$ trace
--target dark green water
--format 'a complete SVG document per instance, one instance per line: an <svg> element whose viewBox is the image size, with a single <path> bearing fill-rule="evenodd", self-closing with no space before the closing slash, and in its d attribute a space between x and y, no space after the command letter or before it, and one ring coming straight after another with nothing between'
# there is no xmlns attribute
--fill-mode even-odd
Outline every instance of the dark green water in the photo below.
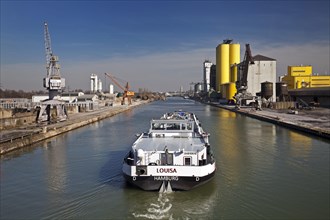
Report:
<svg viewBox="0 0 330 220"><path fill-rule="evenodd" d="M1 219L329 219L329 141L313 137L227 111L180 98L171 98L166 101L155 102L134 109L116 116L51 139L32 147L2 157L0 165ZM204 129L211 134L210 140L217 162L217 171L214 179L205 185L191 191L162 194L155 192L146 192L126 185L121 174L122 160L135 138L136 133L147 131L150 119L160 117L163 113L179 109L191 111L198 115Z"/></svg>

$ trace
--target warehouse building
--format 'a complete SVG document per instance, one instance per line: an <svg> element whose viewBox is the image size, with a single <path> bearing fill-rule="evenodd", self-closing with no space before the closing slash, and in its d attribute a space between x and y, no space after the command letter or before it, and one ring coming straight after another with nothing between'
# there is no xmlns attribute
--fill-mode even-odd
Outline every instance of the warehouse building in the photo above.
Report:
<svg viewBox="0 0 330 220"><path fill-rule="evenodd" d="M323 87L330 86L330 76L326 75L312 74L312 66L301 65L299 66L288 66L288 70L287 75L283 76L280 81L287 83L288 87L288 89L293 89L308 88Z"/></svg>
<svg viewBox="0 0 330 220"><path fill-rule="evenodd" d="M276 81L276 60L262 55L257 55L253 57L254 63L255 64L249 64L248 70L247 83L248 88L247 90L254 96L258 95L256 94L260 92L261 92L261 84L264 82L269 82L274 84ZM243 62L239 64L238 65L238 73L239 75L243 74L242 71L243 67L242 69ZM273 86L273 96L270 98L274 101L276 100L275 95L275 86ZM239 80L242 77L238 76Z"/></svg>

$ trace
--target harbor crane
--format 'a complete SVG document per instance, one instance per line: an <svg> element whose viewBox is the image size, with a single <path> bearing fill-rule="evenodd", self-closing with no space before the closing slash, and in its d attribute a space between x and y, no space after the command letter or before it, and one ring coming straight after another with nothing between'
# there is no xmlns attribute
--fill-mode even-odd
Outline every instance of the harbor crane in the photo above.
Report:
<svg viewBox="0 0 330 220"><path fill-rule="evenodd" d="M65 86L65 79L61 77L60 70L60 66L58 62L59 60L58 56L55 56L52 51L51 46L51 40L48 28L48 25L46 21L44 24L44 41L45 45L46 61L46 65L47 75L43 82L44 82L44 87L48 89L49 91L49 98L50 100L54 99Z"/></svg>
<svg viewBox="0 0 330 220"><path fill-rule="evenodd" d="M248 79L247 81L249 65L254 64L254 60L252 56L251 50L249 44L245 44L246 48L244 59L241 65L239 65L239 69L238 80L236 81L236 85L237 93L235 94L236 104L236 108L240 108L242 104L246 105L246 100L255 100L255 97L247 90L248 88Z"/></svg>
<svg viewBox="0 0 330 220"><path fill-rule="evenodd" d="M123 96L122 105L124 105L126 97L128 99L128 103L129 105L132 104L132 100L131 102L132 97L136 94L132 91L130 91L129 83L127 81L125 87L120 84L116 79L117 78L112 75L108 73L103 73L112 80L116 85L117 86L124 91Z"/></svg>
<svg viewBox="0 0 330 220"><path fill-rule="evenodd" d="M47 121L49 122L53 120L59 121L63 121L67 119L67 113L63 102L57 99L56 99L62 90L65 86L65 79L61 77L60 70L60 66L58 62L59 61L58 57L53 54L51 47L51 40L47 22L44 22L44 40L46 59L46 70L47 74L43 81L43 85L49 92L49 99L41 103L40 109L37 118L37 122ZM54 106L56 109L56 113L51 111ZM51 116L54 115L54 117Z"/></svg>

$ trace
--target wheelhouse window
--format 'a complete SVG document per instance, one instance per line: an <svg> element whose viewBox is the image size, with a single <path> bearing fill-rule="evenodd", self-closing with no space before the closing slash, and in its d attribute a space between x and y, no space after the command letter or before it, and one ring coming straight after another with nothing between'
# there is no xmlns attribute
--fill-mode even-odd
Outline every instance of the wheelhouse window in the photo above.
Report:
<svg viewBox="0 0 330 220"><path fill-rule="evenodd" d="M184 165L186 166L190 166L191 164L191 157L184 157Z"/></svg>
<svg viewBox="0 0 330 220"><path fill-rule="evenodd" d="M178 123L167 123L166 125L166 129L169 130L180 130L180 124Z"/></svg>
<svg viewBox="0 0 330 220"><path fill-rule="evenodd" d="M188 131L192 131L193 127L193 124L191 123L183 122L185 123L167 122L154 122L152 123L151 124L151 129L154 130L162 130L181 131L179 130Z"/></svg>
<svg viewBox="0 0 330 220"><path fill-rule="evenodd" d="M191 123L187 123L187 130L192 130L192 124Z"/></svg>
<svg viewBox="0 0 330 220"><path fill-rule="evenodd" d="M185 130L191 131L192 129L192 124L190 123L182 123L181 126L181 130L187 131Z"/></svg>
<svg viewBox="0 0 330 220"><path fill-rule="evenodd" d="M182 131L183 130L186 130L186 124L184 122L181 126Z"/></svg>
<svg viewBox="0 0 330 220"><path fill-rule="evenodd" d="M167 152L165 153L161 153L161 165L173 165L173 154L171 153L167 153Z"/></svg>
<svg viewBox="0 0 330 220"><path fill-rule="evenodd" d="M164 124L160 123L152 123L152 129L155 130L165 130L165 128Z"/></svg>

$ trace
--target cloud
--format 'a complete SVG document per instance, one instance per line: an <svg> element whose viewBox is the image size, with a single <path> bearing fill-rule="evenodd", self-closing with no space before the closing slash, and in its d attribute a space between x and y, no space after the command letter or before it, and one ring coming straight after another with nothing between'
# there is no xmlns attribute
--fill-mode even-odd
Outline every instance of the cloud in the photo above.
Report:
<svg viewBox="0 0 330 220"><path fill-rule="evenodd" d="M190 82L202 82L202 64L205 59L209 59L215 63L215 44L214 48L202 48L168 52L151 53L147 55L131 55L126 57L121 55L107 59L80 61L72 61L60 59L62 77L66 78L66 85L71 89L77 89L90 90L90 75L93 73L97 74L103 82L103 88L106 80L107 88L111 80L104 77L104 72L110 72L115 76L129 82L132 89L136 91L139 88L146 88L153 91L172 91L179 90L181 85L187 91L190 87ZM260 54L273 58L277 60L277 76L286 74L288 65L313 65L313 73L329 74L329 42L318 42L309 44L299 45L290 44L284 45L268 45L255 43L251 44L252 52L253 55ZM22 89L27 91L43 89L42 85L42 81L46 73L44 64L36 63L19 63L17 64L5 64L1 65L1 87L7 89L13 89L17 90ZM244 44L241 44L241 61L244 57ZM122 82L123 86L126 83Z"/></svg>
<svg viewBox="0 0 330 220"><path fill-rule="evenodd" d="M209 54L215 53L212 48L208 49L200 49L176 52L156 53L146 55L125 57L121 55L113 58L91 61L67 61L60 59L61 70L61 74L66 80L66 86L72 89L77 89L90 90L90 75L93 73L97 74L104 84L106 80L107 86L111 83L109 78L105 78L104 72L110 72L115 76L129 82L133 90L140 88L146 88L153 91L168 91L179 90L181 85L185 89L189 89L190 82L202 82L202 63L205 58L209 58ZM1 86L5 89L13 89L17 90L22 89L27 91L43 89L42 84L42 80L46 75L45 65L38 63L19 63L17 64L7 64L1 65Z"/></svg>
<svg viewBox="0 0 330 220"><path fill-rule="evenodd" d="M66 65L67 76L72 82L74 82L79 72L80 79L84 78L89 86L89 77L91 73L97 74L103 82L106 80L108 85L110 83L110 79L104 77L104 72L108 72L119 78L129 81L130 85L135 91L139 88L146 88L153 91L170 91L179 90L181 85L185 89L189 89L190 83L193 82L202 82L202 64L205 58L209 58L210 54L214 53L215 57L215 51L212 47L206 49L200 49L176 52L156 53L135 57L118 57L97 61L83 62Z"/></svg>
<svg viewBox="0 0 330 220"><path fill-rule="evenodd" d="M321 75L329 75L329 67L330 53L329 42L316 42L314 43L298 45L291 44L283 45L274 45L256 46L254 50L253 45L252 46L252 52L254 55L259 54L273 58L277 60L277 75L279 76L287 74L287 67L290 65L313 65L313 73L318 73Z"/></svg>

